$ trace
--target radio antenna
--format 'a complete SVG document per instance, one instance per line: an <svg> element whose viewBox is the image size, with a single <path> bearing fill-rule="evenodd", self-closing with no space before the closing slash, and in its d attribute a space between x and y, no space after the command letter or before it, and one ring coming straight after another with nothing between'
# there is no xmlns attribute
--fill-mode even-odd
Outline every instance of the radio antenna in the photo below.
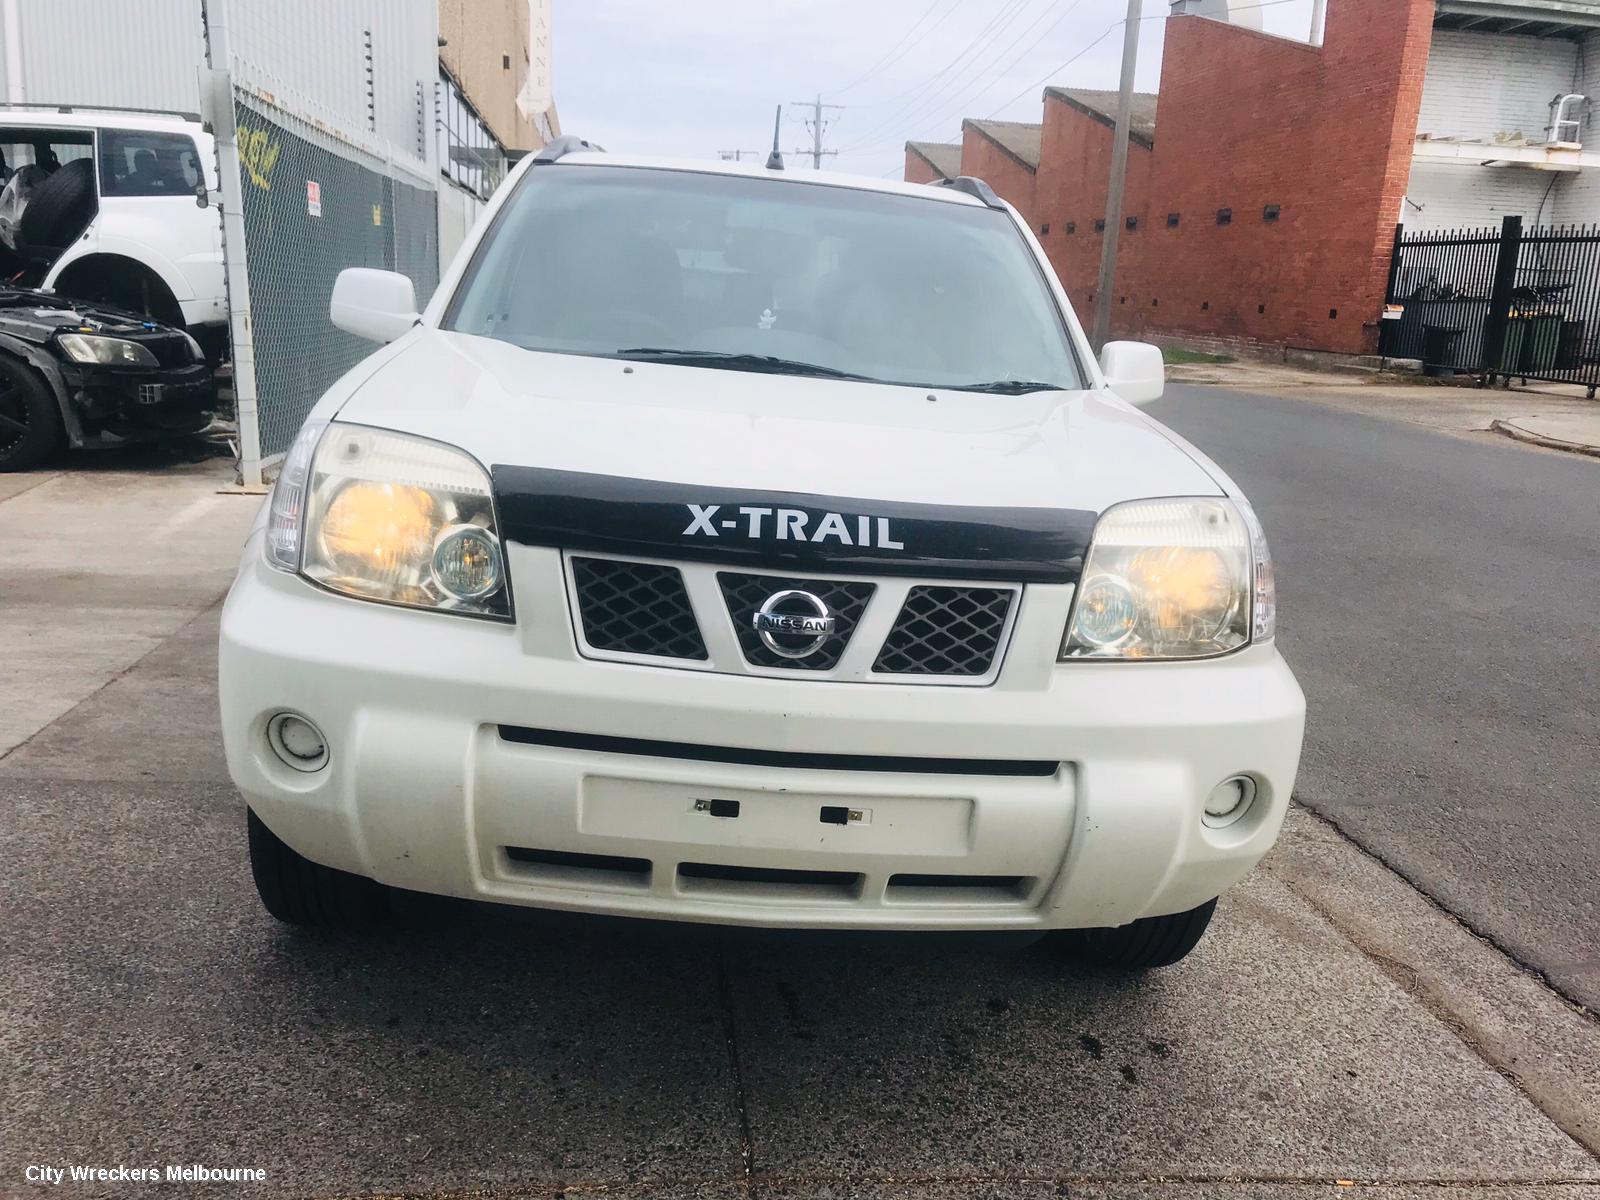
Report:
<svg viewBox="0 0 1600 1200"><path fill-rule="evenodd" d="M782 106L781 102L776 109L774 128L773 147L765 165L768 170L784 170L784 162L779 146L781 132Z"/></svg>

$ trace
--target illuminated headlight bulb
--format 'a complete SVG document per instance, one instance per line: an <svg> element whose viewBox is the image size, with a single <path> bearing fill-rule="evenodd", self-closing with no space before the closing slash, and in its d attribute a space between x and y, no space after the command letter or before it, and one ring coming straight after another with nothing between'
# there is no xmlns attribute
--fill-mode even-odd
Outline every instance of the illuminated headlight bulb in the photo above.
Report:
<svg viewBox="0 0 1600 1200"><path fill-rule="evenodd" d="M424 489L399 484L357 481L345 485L336 495L322 520L320 537L323 551L330 565L342 575L370 581L374 591L412 582L408 576L419 558L425 556L438 522L437 503Z"/></svg>
<svg viewBox="0 0 1600 1200"><path fill-rule="evenodd" d="M458 525L445 530L437 540L432 557L432 572L436 583L447 594L460 600L476 600L490 595L499 588L503 574L499 547L494 537L477 525Z"/></svg>

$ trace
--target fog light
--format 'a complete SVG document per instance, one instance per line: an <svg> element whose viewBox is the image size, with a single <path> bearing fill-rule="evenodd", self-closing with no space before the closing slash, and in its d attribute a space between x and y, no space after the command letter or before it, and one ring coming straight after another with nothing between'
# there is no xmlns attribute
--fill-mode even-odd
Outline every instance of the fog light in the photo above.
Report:
<svg viewBox="0 0 1600 1200"><path fill-rule="evenodd" d="M1249 810L1255 798L1256 786L1252 778L1243 774L1226 779L1215 787L1205 801L1203 822L1210 827L1224 827L1237 821Z"/></svg>
<svg viewBox="0 0 1600 1200"><path fill-rule="evenodd" d="M270 720L267 727L267 740L273 751L287 765L302 772L316 772L326 765L328 758L326 740L319 728L306 718L294 713L279 713Z"/></svg>

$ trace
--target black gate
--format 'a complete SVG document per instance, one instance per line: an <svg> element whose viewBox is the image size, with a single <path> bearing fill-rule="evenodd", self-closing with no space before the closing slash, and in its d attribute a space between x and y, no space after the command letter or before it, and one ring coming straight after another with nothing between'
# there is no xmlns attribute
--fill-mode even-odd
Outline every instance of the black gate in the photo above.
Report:
<svg viewBox="0 0 1600 1200"><path fill-rule="evenodd" d="M1430 373L1458 371L1476 374L1486 384L1518 378L1575 383L1586 387L1592 399L1600 385L1600 226L1537 227L1524 231L1520 217L1506 217L1500 229L1469 229L1410 233L1397 228L1380 347L1384 357L1421 360Z"/></svg>

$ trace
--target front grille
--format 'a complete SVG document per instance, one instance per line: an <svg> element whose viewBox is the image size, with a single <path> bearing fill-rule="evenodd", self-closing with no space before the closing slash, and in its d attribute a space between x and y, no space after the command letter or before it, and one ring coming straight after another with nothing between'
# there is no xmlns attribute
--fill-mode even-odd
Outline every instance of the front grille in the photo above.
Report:
<svg viewBox="0 0 1600 1200"><path fill-rule="evenodd" d="M679 569L653 564L573 556L571 561L584 636L589 645L597 650L691 660L706 660L707 651Z"/></svg>
<svg viewBox="0 0 1600 1200"><path fill-rule="evenodd" d="M503 849L508 860L520 874L538 878L544 882L582 886L594 883L631 884L648 885L653 864L647 859L508 846Z"/></svg>
<svg viewBox="0 0 1600 1200"><path fill-rule="evenodd" d="M990 670L999 649L1015 594L1012 589L920 586L912 587L873 667L876 672L895 674L980 677Z"/></svg>
<svg viewBox="0 0 1600 1200"><path fill-rule="evenodd" d="M718 572L718 579L743 655L749 663L763 667L819 671L830 670L838 664L876 586L869 582L819 580ZM762 642L753 625L754 614L774 594L787 590L797 590L810 593L822 601L835 619L834 630L816 651L802 658L791 658L775 653Z"/></svg>
<svg viewBox="0 0 1600 1200"><path fill-rule="evenodd" d="M167 368L179 368L191 366L196 361L187 337L176 333L168 335L152 335L135 339L151 351L161 366Z"/></svg>
<svg viewBox="0 0 1600 1200"><path fill-rule="evenodd" d="M717 864L685 862L678 867L678 884L681 891L737 895L742 893L766 899L794 898L851 899L858 897L863 878L859 873L817 870L764 868Z"/></svg>

